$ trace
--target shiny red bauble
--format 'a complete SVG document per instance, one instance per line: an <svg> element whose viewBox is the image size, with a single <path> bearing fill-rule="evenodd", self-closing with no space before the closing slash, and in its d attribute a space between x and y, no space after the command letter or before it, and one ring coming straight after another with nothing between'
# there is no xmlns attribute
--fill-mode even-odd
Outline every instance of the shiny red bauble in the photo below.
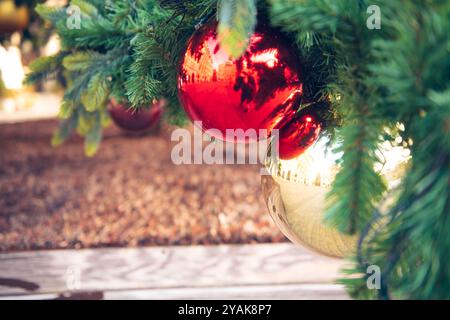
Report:
<svg viewBox="0 0 450 320"><path fill-rule="evenodd" d="M249 141L248 137L235 135L238 129L245 131L252 129L258 133L263 129L267 130L267 134L292 118L298 107L295 103L302 94L301 66L295 51L285 41L280 34L269 28L259 27L250 39L248 49L240 58L236 59L227 54L220 45L217 33L217 22L211 22L198 30L189 41L187 50L184 56L178 78L179 97L184 108L192 121L201 121L202 130L216 129L215 132L208 132L211 136L228 141Z"/></svg>
<svg viewBox="0 0 450 320"><path fill-rule="evenodd" d="M132 131L141 131L149 129L156 125L160 120L163 113L162 102L154 102L150 108L141 108L137 110L132 110L127 107L127 105L120 103L113 99L112 99L109 104L108 110L114 123L119 127L125 130Z"/></svg>
<svg viewBox="0 0 450 320"><path fill-rule="evenodd" d="M296 158L304 152L317 141L322 129L322 125L314 115L300 113L280 129L279 134L278 157L283 160L290 160Z"/></svg>

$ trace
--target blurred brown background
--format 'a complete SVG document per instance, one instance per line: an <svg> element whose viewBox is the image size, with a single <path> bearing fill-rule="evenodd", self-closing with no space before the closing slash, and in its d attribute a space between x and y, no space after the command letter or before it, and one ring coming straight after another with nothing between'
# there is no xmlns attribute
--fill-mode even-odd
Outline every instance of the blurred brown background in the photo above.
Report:
<svg viewBox="0 0 450 320"><path fill-rule="evenodd" d="M164 129L156 133L135 137L113 127L107 130L99 154L93 158L86 158L83 152L83 141L75 137L59 148L52 148L50 144L51 136L57 125L55 119L0 125L0 250L16 250L118 246L171 245L272 242L285 241L268 215L261 193L259 166L241 166L173 165L170 157L171 151L170 130Z"/></svg>

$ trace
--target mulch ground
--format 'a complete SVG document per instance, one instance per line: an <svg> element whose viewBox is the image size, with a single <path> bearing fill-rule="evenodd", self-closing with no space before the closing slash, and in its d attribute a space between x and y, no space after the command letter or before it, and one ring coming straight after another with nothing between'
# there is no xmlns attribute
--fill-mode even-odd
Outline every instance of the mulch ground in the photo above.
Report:
<svg viewBox="0 0 450 320"><path fill-rule="evenodd" d="M53 131L58 124L54 121L34 122L0 126L0 251L123 246L178 245L236 243L281 242L285 240L268 215L261 195L259 166L241 166L173 165L170 158L172 144L166 131L162 133L137 137L128 135L115 128L107 129L99 154L93 158L86 158L83 153L83 141L75 137L59 148L52 148L49 143Z"/></svg>

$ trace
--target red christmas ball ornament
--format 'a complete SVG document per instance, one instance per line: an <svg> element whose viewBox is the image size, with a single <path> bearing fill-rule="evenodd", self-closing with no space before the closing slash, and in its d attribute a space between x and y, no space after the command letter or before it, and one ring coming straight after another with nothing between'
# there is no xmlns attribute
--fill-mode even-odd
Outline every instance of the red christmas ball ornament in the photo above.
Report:
<svg viewBox="0 0 450 320"><path fill-rule="evenodd" d="M298 157L318 140L322 128L321 124L313 114L303 114L301 113L295 117L281 128L279 132L279 137L278 154L281 160L290 160Z"/></svg>
<svg viewBox="0 0 450 320"><path fill-rule="evenodd" d="M109 108L108 109L112 119L117 126L125 130L132 131L141 131L149 129L153 126L158 123L161 118L163 111L163 102L159 101L152 104L152 105L149 109L145 108L141 108L137 110L133 110L129 109L126 105L118 102L114 99L112 99L109 104Z"/></svg>
<svg viewBox="0 0 450 320"><path fill-rule="evenodd" d="M254 129L256 133L260 134L259 130L266 129L269 136L272 130L293 117L298 107L295 103L302 95L301 66L295 51L284 40L280 34L269 28L259 27L250 39L248 49L240 58L236 59L227 54L220 44L216 30L217 22L211 22L198 30L189 41L187 50L184 56L178 78L179 97L185 110L192 121L201 121L202 130L218 129L213 132L208 132L214 137L229 141L247 142L254 139L238 132Z"/></svg>

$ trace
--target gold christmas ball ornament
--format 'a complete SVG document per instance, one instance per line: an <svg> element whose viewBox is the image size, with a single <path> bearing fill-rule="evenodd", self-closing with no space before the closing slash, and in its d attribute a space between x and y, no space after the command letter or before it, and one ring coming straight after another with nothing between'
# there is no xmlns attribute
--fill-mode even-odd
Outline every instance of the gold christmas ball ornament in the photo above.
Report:
<svg viewBox="0 0 450 320"><path fill-rule="evenodd" d="M26 28L29 22L29 12L27 6L21 6L17 7L13 0L0 0L0 34L8 34L20 31Z"/></svg>
<svg viewBox="0 0 450 320"><path fill-rule="evenodd" d="M322 138L297 158L290 160L284 160L267 156L265 163L265 173L262 177L262 190L270 214L277 225L286 237L294 243L307 247L319 253L334 257L344 257L356 252L358 236L349 236L326 224L324 217L326 209L325 198L330 189L336 175L341 168L337 163L340 157L327 149L327 138ZM396 185L401 177L400 168L405 168L399 164L406 162L407 158L400 150L395 150L393 154L389 154L390 160L380 168L380 173L388 180L390 188Z"/></svg>

